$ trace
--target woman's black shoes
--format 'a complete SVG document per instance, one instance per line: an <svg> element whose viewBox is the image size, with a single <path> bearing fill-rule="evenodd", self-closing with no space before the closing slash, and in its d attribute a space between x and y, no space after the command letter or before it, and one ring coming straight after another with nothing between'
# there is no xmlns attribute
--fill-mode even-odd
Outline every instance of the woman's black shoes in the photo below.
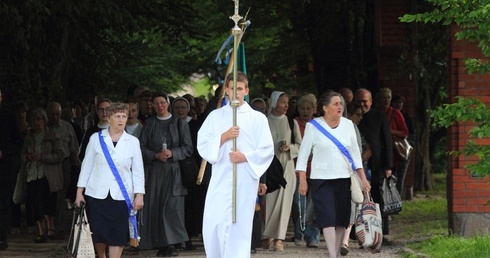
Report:
<svg viewBox="0 0 490 258"><path fill-rule="evenodd" d="M47 238L45 236L41 236L41 235L39 236L35 239L34 240L35 243L45 243L47 242Z"/></svg>
<svg viewBox="0 0 490 258"><path fill-rule="evenodd" d="M158 257L175 257L179 255L174 245L170 245L164 248L160 248L156 255Z"/></svg>

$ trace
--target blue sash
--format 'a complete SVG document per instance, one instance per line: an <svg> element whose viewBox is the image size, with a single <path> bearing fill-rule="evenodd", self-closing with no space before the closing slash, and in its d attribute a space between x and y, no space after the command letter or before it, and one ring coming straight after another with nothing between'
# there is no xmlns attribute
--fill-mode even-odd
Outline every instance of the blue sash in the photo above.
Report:
<svg viewBox="0 0 490 258"><path fill-rule="evenodd" d="M309 122L312 124L321 132L331 140L339 149L346 157L350 163L353 171L355 172L356 170L353 160L350 154L346 148L332 135L323 127L315 120L314 119Z"/></svg>
<svg viewBox="0 0 490 258"><path fill-rule="evenodd" d="M115 177L118 184L125 199L128 208L129 214L129 218L133 226L134 230L134 237L135 239L139 239L137 228L136 217L136 212L133 211L133 208L129 196L120 176L114 163L109 153L106 143L105 143L101 134L101 131L98 132L99 136L99 139L101 147L104 153L104 155L110 167L112 172Z"/></svg>

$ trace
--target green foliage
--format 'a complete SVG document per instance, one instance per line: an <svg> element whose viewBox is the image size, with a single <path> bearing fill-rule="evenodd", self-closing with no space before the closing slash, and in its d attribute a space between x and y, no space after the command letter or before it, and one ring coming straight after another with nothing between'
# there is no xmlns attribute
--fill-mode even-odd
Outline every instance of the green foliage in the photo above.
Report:
<svg viewBox="0 0 490 258"><path fill-rule="evenodd" d="M199 18L192 6L192 1L151 0L147 1L54 1L9 1L0 3L0 37L2 44L0 51L0 80L2 87L9 95L28 101L32 106L43 105L50 100L89 100L95 95L103 95L121 99L125 96L127 87L134 85L145 85L160 90L170 91L179 87L189 73L196 68L194 59L188 54L192 44L204 38L194 21Z"/></svg>
<svg viewBox="0 0 490 258"><path fill-rule="evenodd" d="M473 138L481 139L490 137L490 126L487 121L490 121L490 107L486 105L477 99L469 98L457 97L457 102L440 106L430 112L434 127L449 127L458 121L470 121L474 127L467 133ZM474 174L482 177L490 175L490 146L477 144L474 140L469 140L467 145L460 151L453 151L450 153L456 156L460 155L471 156L475 155L479 160L478 162L465 166Z"/></svg>
<svg viewBox="0 0 490 258"><path fill-rule="evenodd" d="M435 23L441 22L445 25L455 24L459 27L455 35L456 39L461 40L468 40L476 43L485 57L490 57L490 35L488 32L490 29L490 3L486 0L453 1L439 0L428 0L434 7L433 11L415 14L407 14L399 19L403 22L412 22ZM469 133L470 137L481 139L490 137L490 128L487 124L490 117L490 108L479 100L458 97L456 103L446 104L430 111L430 115L433 120L434 127L441 127L448 128L456 122L463 122L470 121L476 125ZM456 156L461 155L470 156L474 155L479 158L478 162L465 166L477 176L486 176L490 175L490 146L477 144L475 141L468 141L468 144L460 151L452 151L451 153ZM474 58L465 60L466 68L469 74L478 73L490 73L490 65L487 59L476 59Z"/></svg>
<svg viewBox="0 0 490 258"><path fill-rule="evenodd" d="M415 14L407 14L399 19L403 22L442 23L446 25L454 24L458 25L459 29L454 36L459 40L467 40L476 42L478 46L486 57L490 57L490 34L487 32L490 31L490 3L486 0L473 0L463 1L453 0L449 1L443 0L428 0L427 2L434 6L433 11ZM490 72L489 62L482 59L471 59L466 61L466 67L470 73L479 72L481 73Z"/></svg>

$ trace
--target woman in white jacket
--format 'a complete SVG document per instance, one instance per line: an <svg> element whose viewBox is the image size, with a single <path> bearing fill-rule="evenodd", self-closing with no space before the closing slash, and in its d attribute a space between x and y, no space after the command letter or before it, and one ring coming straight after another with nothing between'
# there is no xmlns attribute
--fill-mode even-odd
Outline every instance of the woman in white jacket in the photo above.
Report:
<svg viewBox="0 0 490 258"><path fill-rule="evenodd" d="M124 245L129 242L129 229L128 225L129 211L124 196L104 154L98 133L96 133L91 136L86 150L86 154L82 164L75 203L78 207L82 201L87 203L88 216L93 233L92 238L99 258L106 258L105 250L109 245L109 257L121 257ZM101 131L101 136L116 167L128 194L131 200L133 210L140 210L143 206L143 196L145 192L143 164L139 140L124 131L128 116L128 104L114 103L108 107L109 122L109 128Z"/></svg>

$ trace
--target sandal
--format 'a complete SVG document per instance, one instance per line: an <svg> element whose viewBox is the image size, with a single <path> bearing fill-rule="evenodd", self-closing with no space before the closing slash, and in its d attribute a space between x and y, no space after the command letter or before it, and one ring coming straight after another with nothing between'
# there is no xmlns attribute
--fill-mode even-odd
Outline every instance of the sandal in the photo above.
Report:
<svg viewBox="0 0 490 258"><path fill-rule="evenodd" d="M346 244L342 244L340 251L340 253L342 256L346 256L349 252L348 246Z"/></svg>
<svg viewBox="0 0 490 258"><path fill-rule="evenodd" d="M274 251L276 251L280 252L284 251L284 247L282 241L283 240L278 239L276 240L274 240Z"/></svg>

